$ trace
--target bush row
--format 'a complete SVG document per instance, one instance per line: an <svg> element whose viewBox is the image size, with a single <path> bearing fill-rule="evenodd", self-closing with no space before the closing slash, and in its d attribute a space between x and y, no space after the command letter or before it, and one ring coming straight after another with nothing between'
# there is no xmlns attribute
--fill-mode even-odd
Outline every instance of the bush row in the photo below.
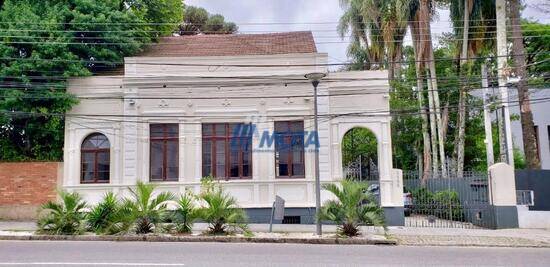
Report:
<svg viewBox="0 0 550 267"><path fill-rule="evenodd" d="M236 199L225 192L219 183L215 182L211 179L204 179L199 195L188 191L178 197L170 192L155 193L156 185L138 182L135 188L129 188L130 197L120 198L112 192L106 193L100 202L92 206L88 205L78 193L60 192L60 202L48 202L42 206L43 212L38 221L38 232L43 234L64 235L76 235L91 232L102 235L129 234L129 233L144 234L155 232L186 233L191 233L194 222L198 220L205 221L209 225L208 234L223 234L241 231L247 233L247 218L243 209L239 208ZM175 209L168 208L175 205Z"/></svg>

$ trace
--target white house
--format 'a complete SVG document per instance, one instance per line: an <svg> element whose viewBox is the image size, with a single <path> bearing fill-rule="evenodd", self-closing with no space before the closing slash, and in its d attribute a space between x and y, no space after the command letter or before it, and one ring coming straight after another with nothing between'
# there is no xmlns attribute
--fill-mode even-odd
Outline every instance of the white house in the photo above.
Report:
<svg viewBox="0 0 550 267"><path fill-rule="evenodd" d="M537 144L537 149L541 163L541 169L550 170L550 116L547 111L550 110L550 104L547 100L550 95L550 89L530 89L530 97ZM518 119L512 121L511 125L514 147L519 149L523 154L523 142L522 127L520 117L519 104L515 104L510 107L510 113L515 115ZM511 98L515 101L517 101L517 93L514 89Z"/></svg>
<svg viewBox="0 0 550 267"><path fill-rule="evenodd" d="M327 72L327 54L317 52L311 31L269 34L205 35L166 38L140 56L125 58L124 74L117 76L96 76L71 80L67 90L81 100L66 116L63 188L72 191L79 191L91 203L98 201L107 190L123 194L138 181L153 182L159 185L159 189L176 193L200 189L201 177L216 176L229 193L235 196L254 222L267 222L276 194L286 199L287 215L304 223L312 223L315 208L314 167L315 136L312 132L314 108L313 86L303 75L313 72ZM392 168L389 102L387 74L383 71L331 72L318 86L320 177L323 184L343 179L340 144L345 133L353 127L369 128L377 136L381 195L380 201L390 225L403 225L403 189L401 172ZM252 129L254 133L235 136L236 129ZM269 145L274 132L284 141ZM322 192L322 201L331 197L328 192Z"/></svg>

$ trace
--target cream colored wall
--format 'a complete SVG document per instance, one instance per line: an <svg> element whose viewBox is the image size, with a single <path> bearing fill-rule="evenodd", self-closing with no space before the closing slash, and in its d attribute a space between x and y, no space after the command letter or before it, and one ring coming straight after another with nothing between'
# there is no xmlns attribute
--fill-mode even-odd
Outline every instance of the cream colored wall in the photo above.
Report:
<svg viewBox="0 0 550 267"><path fill-rule="evenodd" d="M134 185L138 180L149 181L149 123L180 123L180 177L178 182L159 183L161 189L174 192L184 192L187 188L198 192L202 175L201 158L202 152L201 122L255 122L260 133L266 129L272 134L275 120L304 120L305 130L313 130L313 88L309 82L296 83L304 74L315 71L326 72L326 68L309 66L297 67L254 68L214 67L163 65L141 65L134 62L158 62L208 65L212 63L230 65L244 64L271 65L313 65L327 62L326 54L302 54L298 55L190 58L126 58L126 77L94 77L72 81L69 91L79 96L101 95L124 96L125 100L110 100L100 99L83 101L70 112L67 122L65 148L65 188L83 193L89 201L96 202L106 190L126 193L126 187ZM379 156L382 190L382 194L390 197L383 202L388 206L397 205L395 186L391 163L391 150L390 119L387 113L371 113L389 109L388 88L385 71L332 73L326 79L347 80L338 82L324 82L319 86L320 142L320 172L322 182L330 182L342 179L340 142L348 129L357 126L371 129L379 140ZM275 179L275 164L273 151L254 151L253 156L253 179L222 182L227 190L237 198L243 207L269 207L277 194L283 197L288 207L314 207L314 153L305 151L306 179ZM111 142L111 183L107 185L81 185L79 181L80 165L79 150L83 138L91 132L103 132ZM366 111L375 116L342 117L328 121L324 115ZM126 118L98 117L94 120L70 116L70 114L126 114ZM256 135L253 140L254 148L260 143ZM290 95L302 97L280 98L273 97ZM327 199L331 196L324 192L322 198ZM131 105L130 97L136 98ZM232 97L253 97L236 99Z"/></svg>

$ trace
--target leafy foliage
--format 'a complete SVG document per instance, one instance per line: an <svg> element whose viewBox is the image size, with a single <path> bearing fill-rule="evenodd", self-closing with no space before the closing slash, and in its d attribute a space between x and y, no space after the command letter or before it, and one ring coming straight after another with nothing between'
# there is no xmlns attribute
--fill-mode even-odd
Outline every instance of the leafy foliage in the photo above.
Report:
<svg viewBox="0 0 550 267"><path fill-rule="evenodd" d="M451 190L445 190L433 192L424 187L421 187L411 191L414 204L414 213L418 214L431 215L435 216L439 218L458 221L464 220L463 208L459 198L458 192Z"/></svg>
<svg viewBox="0 0 550 267"><path fill-rule="evenodd" d="M154 193L156 186L152 184L146 184L142 182L138 182L135 189L133 188L129 188L131 194L131 198L125 200L124 203L125 209L128 209L128 214L133 224L135 232L139 234L145 234L153 232L158 224L161 222L167 211L168 202L174 200L175 198L174 194L167 192L162 192L155 195Z"/></svg>
<svg viewBox="0 0 550 267"><path fill-rule="evenodd" d="M92 207L86 216L89 230L98 234L110 234L108 235L116 234L128 231L131 225L129 210L124 206L122 204L114 193L108 192L98 204Z"/></svg>
<svg viewBox="0 0 550 267"><path fill-rule="evenodd" d="M246 223L247 217L243 209L239 208L236 199L225 192L224 191L220 184L209 179L204 179L202 186L202 191L198 197L203 203L205 205L197 210L198 217L200 218L209 224L209 233L214 234L222 234L227 233L229 229L235 230L239 229L248 232Z"/></svg>
<svg viewBox="0 0 550 267"><path fill-rule="evenodd" d="M345 166L357 159L361 156L365 159L372 159L376 164L377 158L377 141L376 137L373 132L368 129L364 128L353 128L344 135L342 143L343 161L343 165Z"/></svg>
<svg viewBox="0 0 550 267"><path fill-rule="evenodd" d="M232 22L226 22L224 16L217 14L211 14L203 8L192 6L186 6L184 12L184 20L180 27L180 35L193 35L201 33L208 34L228 34L237 32L238 28L236 24Z"/></svg>
<svg viewBox="0 0 550 267"><path fill-rule="evenodd" d="M181 196L177 203L178 205L176 210L173 216L173 220L175 227L176 232L181 233L191 233L193 225L198 216L197 208L194 203L195 199L194 195L190 192L186 192L185 194Z"/></svg>
<svg viewBox="0 0 550 267"><path fill-rule="evenodd" d="M31 160L59 160L62 156L63 134L64 121L61 115L77 103L76 99L65 91L66 85L65 78L77 76L87 76L94 72L108 71L118 67L125 56L135 55L160 34L167 34L176 27L182 18L181 0L152 1L148 0L125 1L121 0L98 1L88 0L47 0L43 1L21 0L6 0L0 11L1 34L0 53L0 151L0 160L14 161ZM149 23L160 23L153 30ZM169 29L164 23L174 23Z"/></svg>
<svg viewBox="0 0 550 267"><path fill-rule="evenodd" d="M327 184L323 185L323 189L327 190L336 196L336 200L329 200L324 203L317 220L327 220L339 224L338 229L340 234L350 237L360 235L359 226L364 225L385 226L384 221L383 211L378 205L371 194L367 192L368 187L368 183L356 181L342 180L339 185L333 184Z"/></svg>
<svg viewBox="0 0 550 267"><path fill-rule="evenodd" d="M87 206L86 202L82 200L82 198L77 192L71 193L60 191L59 195L61 202L57 203L52 201L45 203L42 207L42 212L47 213L38 219L37 225L38 227L38 232L46 234L59 235L75 235L82 234L85 230L85 210Z"/></svg>

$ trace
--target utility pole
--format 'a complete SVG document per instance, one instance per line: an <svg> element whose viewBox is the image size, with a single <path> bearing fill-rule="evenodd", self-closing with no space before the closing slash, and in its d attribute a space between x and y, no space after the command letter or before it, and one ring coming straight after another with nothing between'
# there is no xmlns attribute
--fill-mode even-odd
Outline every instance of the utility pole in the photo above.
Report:
<svg viewBox="0 0 550 267"><path fill-rule="evenodd" d="M506 15L506 0L496 0L497 43L497 52L498 80L500 95L500 100L502 108L502 113L503 133L501 133L501 141L504 145L505 153L506 163L513 167L514 167L513 149L511 129L511 125L509 107L509 100L507 84L507 76L506 72L507 64L507 58Z"/></svg>
<svg viewBox="0 0 550 267"><path fill-rule="evenodd" d="M492 126L490 110L490 102L488 98L489 94L489 87L487 69L487 65L482 63L481 68L483 95L484 118L485 132L485 142L486 146L487 166L488 167L494 164L493 142L492 135Z"/></svg>

